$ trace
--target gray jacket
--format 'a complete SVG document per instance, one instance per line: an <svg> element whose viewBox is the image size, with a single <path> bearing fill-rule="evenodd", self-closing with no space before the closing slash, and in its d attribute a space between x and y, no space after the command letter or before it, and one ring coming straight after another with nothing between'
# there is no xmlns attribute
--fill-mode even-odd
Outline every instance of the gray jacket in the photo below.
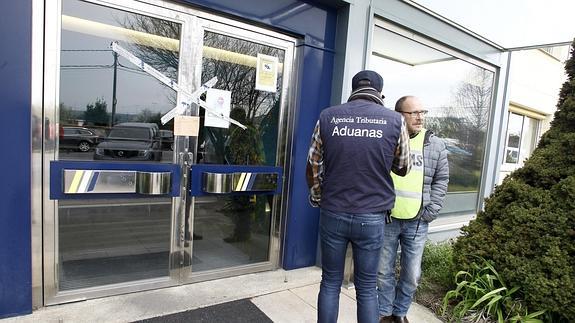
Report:
<svg viewBox="0 0 575 323"><path fill-rule="evenodd" d="M427 130L424 140L424 148L423 152L424 160L424 181L422 206L418 215L426 222L430 222L436 219L441 208L442 208L445 196L447 192L449 177L449 170L447 154L447 150L444 142L434 135L432 131Z"/></svg>

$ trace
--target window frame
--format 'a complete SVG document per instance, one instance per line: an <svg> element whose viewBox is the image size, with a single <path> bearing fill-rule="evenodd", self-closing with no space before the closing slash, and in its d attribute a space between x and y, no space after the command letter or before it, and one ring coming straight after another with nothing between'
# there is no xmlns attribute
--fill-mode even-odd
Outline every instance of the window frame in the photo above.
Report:
<svg viewBox="0 0 575 323"><path fill-rule="evenodd" d="M522 166L524 161L525 160L530 157L540 139L541 135L542 121L544 117L534 113L525 114L518 108L514 108L511 106L507 112L506 137L504 151L504 155L502 161L502 171L511 171ZM535 130L533 148L525 159L521 161L521 155L524 142L528 138L525 138L526 128L526 117L536 123ZM512 114L514 114L521 117L521 128L518 148L513 147L509 147L509 124ZM518 157L516 162L507 162L507 153L508 149L515 150L516 148Z"/></svg>
<svg viewBox="0 0 575 323"><path fill-rule="evenodd" d="M485 131L485 136L483 144L483 152L480 169L481 173L477 190L477 197L475 204L474 212L478 212L482 208L485 191L491 189L485 186L488 183L489 169L493 164L489 161L492 152L487 145L493 140L492 135L497 109L496 105L498 96L499 78L500 67L496 66L469 54L458 50L443 43L439 40L433 39L407 27L398 24L381 16L374 12L371 24L372 29L369 34L368 49L366 53L366 62L365 66L371 66L372 62L370 61L374 56L378 56L376 51L373 47L374 28L381 28L406 38L419 44L444 53L462 61L483 69L493 73L492 85L492 90L487 117L487 123ZM445 213L457 216L469 214L469 210L454 211L450 211L444 208ZM458 194L456 191L450 194Z"/></svg>

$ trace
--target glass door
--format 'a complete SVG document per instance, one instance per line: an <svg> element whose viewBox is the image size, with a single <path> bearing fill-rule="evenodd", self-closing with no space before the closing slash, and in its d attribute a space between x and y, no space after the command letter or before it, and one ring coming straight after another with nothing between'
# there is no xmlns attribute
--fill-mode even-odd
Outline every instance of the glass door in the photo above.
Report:
<svg viewBox="0 0 575 323"><path fill-rule="evenodd" d="M54 76L56 97L52 108L45 106L45 126L52 135L45 139L45 158L49 159L50 205L45 213L45 298L47 304L151 288L179 284L179 244L182 200L179 188L181 169L177 155L190 147L173 134L173 120L163 125L160 118L174 107L182 95L141 68L145 64L191 93L195 80L199 83L199 73L194 71L191 61L198 61L202 50L193 44L194 34L201 40L202 33L194 17L136 2L125 2L123 7L100 1L64 0L54 7L48 6L48 10L58 14L59 20L53 24L59 27L58 44L53 46L57 51L51 52L47 39L46 62L55 62L57 72ZM140 59L142 63L127 58L111 47L113 43Z"/></svg>
<svg viewBox="0 0 575 323"><path fill-rule="evenodd" d="M174 285L276 268L279 255L279 225L283 200L282 189L288 146L288 88L294 56L295 41L285 36L166 2L153 5L138 1L125 1L121 6L105 0L63 0L56 5L47 6L46 31L45 107L44 178L47 185L44 202L44 291L45 305ZM164 124L160 119L182 103L187 103L179 114L199 119L198 136L175 132L173 119ZM232 186L228 191L210 191L203 177L207 171L229 176ZM243 129L201 109L199 100L244 125ZM195 100L189 95L214 77L218 82ZM59 30L53 36L49 30Z"/></svg>
<svg viewBox="0 0 575 323"><path fill-rule="evenodd" d="M232 33L208 28L204 32L204 53L202 61L202 83L214 77L218 77L217 92L213 95L221 95L227 100L226 91L229 96L229 116L247 127L242 129L232 124L221 125L201 111L202 121L198 144L197 163L204 165L223 165L232 169L237 166L282 166L282 161L277 158L279 135L281 131L280 122L285 56L289 48L281 48ZM192 269L195 274L226 268L257 264L271 261L272 235L272 224L276 210L274 195L260 192L202 196L195 199L194 210L194 232ZM257 68L258 55L277 59L277 71L273 88L263 91L257 88L256 76L261 70Z"/></svg>
<svg viewBox="0 0 575 323"><path fill-rule="evenodd" d="M176 92L161 84L110 49L110 43L114 41L131 50L176 82L178 78L179 41L182 33L181 24L148 16L75 0L64 0L62 8L62 24L60 64L59 137L58 160L166 163L173 161L172 137L159 135L170 132L171 126L159 123L159 117L172 108L176 99ZM169 276L169 262L172 200L170 196L138 199L72 199L60 200L58 204L58 278L60 291L105 285L135 280ZM112 186L114 181L132 181L128 175L107 178Z"/></svg>

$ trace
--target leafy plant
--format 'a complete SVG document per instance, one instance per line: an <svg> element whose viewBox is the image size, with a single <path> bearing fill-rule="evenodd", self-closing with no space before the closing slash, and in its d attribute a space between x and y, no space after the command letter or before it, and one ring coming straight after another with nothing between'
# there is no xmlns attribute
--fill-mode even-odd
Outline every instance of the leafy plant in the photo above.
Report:
<svg viewBox="0 0 575 323"><path fill-rule="evenodd" d="M542 310L531 313L527 313L527 311L526 310L524 315L518 314L510 318L509 322L533 323L537 323L544 322L541 320L536 318L541 316L546 313L546 310Z"/></svg>
<svg viewBox="0 0 575 323"><path fill-rule="evenodd" d="M502 279L500 275L488 261L481 259L482 263L481 266L474 262L470 271L459 271L455 277L456 288L447 292L443 300L443 316L447 311L451 300L458 300L451 310L451 317L456 320L467 318L475 322L477 322L491 318L501 322L542 322L536 318L546 311L540 311L532 313L528 313L520 301L515 299L514 295L519 289L519 287L508 288ZM525 311L524 315L520 312Z"/></svg>

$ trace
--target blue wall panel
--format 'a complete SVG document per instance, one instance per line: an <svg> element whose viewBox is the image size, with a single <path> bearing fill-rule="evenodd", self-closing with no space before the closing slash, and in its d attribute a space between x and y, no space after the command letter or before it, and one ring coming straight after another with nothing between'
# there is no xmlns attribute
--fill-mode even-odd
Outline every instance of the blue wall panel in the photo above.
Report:
<svg viewBox="0 0 575 323"><path fill-rule="evenodd" d="M311 207L308 201L308 191L305 176L305 169L308 151L312 133L321 110L330 105L330 100L334 55L314 48L306 47L304 51L304 67L299 107L295 126L294 145L292 160L290 195L290 204L287 217L283 265L286 270L315 265L316 261L317 235L318 229L319 209ZM305 69L306 66L313 66L316 68Z"/></svg>
<svg viewBox="0 0 575 323"><path fill-rule="evenodd" d="M0 161L0 318L15 315L30 313L32 308L31 285L31 191L30 187L31 133L30 125L31 69L31 28L32 6L31 0L21 0L19 1L0 1L0 10L2 16L0 23L0 39L3 43L0 47L0 119L2 123L0 130L0 147L4 148Z"/></svg>

